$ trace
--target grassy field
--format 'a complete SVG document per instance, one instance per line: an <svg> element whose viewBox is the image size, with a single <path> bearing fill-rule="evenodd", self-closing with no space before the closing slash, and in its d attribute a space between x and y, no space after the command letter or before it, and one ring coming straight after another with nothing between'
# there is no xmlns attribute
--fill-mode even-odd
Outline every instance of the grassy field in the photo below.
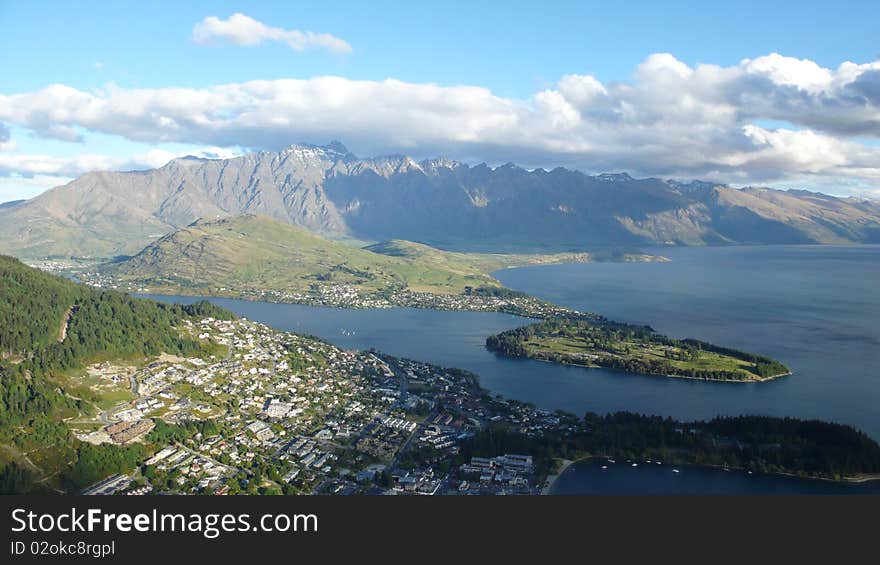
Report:
<svg viewBox="0 0 880 565"><path fill-rule="evenodd" d="M107 409L121 402L133 400L134 397L131 392L130 383L127 376L118 382L114 382L108 378L100 376L94 371L88 370L71 370L62 375L57 376L53 379L63 387L68 395L88 402L100 409Z"/></svg>
<svg viewBox="0 0 880 565"><path fill-rule="evenodd" d="M577 355L613 355L625 360L661 361L681 370L680 376L685 376L690 369L706 371L727 371L740 373L746 379L761 379L756 372L756 363L709 351L698 351L694 357L683 360L669 356L683 354L682 349L678 347L634 341L617 341L611 348L603 349L593 342L567 337L547 337L533 339L523 342L526 348L536 354L561 354L570 356L573 361Z"/></svg>

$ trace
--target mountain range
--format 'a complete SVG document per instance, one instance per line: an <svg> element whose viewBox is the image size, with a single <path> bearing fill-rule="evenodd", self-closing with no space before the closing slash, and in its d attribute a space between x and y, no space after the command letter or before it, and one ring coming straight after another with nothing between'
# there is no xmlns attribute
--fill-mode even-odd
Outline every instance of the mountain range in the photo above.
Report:
<svg viewBox="0 0 880 565"><path fill-rule="evenodd" d="M508 252L539 252L653 245L783 244L880 242L880 203L864 199L836 197L807 191L740 188L698 181L685 183L654 178L635 179L624 173L593 176L565 168L528 170L511 164L501 166L471 165L443 158L418 161L402 155L361 159L336 142L323 146L296 144L278 152L257 152L230 159L178 158L155 170L89 173L29 200L0 207L0 252L30 258L53 257L108 257L134 254L156 239L201 219L213 219L244 214L266 215L326 236L371 242L402 238L450 250Z"/></svg>

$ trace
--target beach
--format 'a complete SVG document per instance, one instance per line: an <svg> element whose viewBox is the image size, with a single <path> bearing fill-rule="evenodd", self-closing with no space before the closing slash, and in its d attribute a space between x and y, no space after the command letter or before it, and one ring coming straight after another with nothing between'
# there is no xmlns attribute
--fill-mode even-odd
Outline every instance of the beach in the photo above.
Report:
<svg viewBox="0 0 880 565"><path fill-rule="evenodd" d="M560 464L558 470L553 474L548 476L545 482L545 485L541 492L541 495L549 495L554 483L557 479L570 465L574 463L574 460L560 459Z"/></svg>

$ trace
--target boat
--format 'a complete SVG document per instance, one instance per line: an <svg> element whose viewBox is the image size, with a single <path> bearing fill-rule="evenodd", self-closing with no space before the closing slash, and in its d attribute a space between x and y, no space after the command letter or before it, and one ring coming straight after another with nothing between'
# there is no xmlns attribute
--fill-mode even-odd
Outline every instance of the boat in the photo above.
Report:
<svg viewBox="0 0 880 565"><path fill-rule="evenodd" d="M601 467L602 470L607 470L607 466L604 465L602 466Z"/></svg>
<svg viewBox="0 0 880 565"><path fill-rule="evenodd" d="M634 468L638 466L638 464L636 463L632 463L632 467Z"/></svg>
<svg viewBox="0 0 880 565"><path fill-rule="evenodd" d="M673 469L673 471L672 472L677 474L681 472L677 469Z"/></svg>

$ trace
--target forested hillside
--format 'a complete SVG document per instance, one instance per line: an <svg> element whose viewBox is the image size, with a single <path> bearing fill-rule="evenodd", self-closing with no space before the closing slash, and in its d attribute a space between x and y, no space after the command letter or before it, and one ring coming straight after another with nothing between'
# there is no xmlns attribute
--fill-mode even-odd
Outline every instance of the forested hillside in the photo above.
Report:
<svg viewBox="0 0 880 565"><path fill-rule="evenodd" d="M45 463L50 467L59 462L71 465L77 476L61 476L60 484L69 489L79 488L90 475L82 472L83 468L113 471L113 461L127 460L129 453L110 446L84 446L74 440L62 419L79 414L88 408L82 401L68 394L55 380L59 374L95 361L155 355L164 352L181 355L193 354L201 347L195 339L184 335L176 328L185 318L208 316L228 318L231 314L206 302L186 306L170 305L134 298L119 292L97 290L33 269L10 257L0 256L0 422L0 492L20 492L35 485L33 474ZM33 462L26 455L39 447L53 445L53 462Z"/></svg>
<svg viewBox="0 0 880 565"><path fill-rule="evenodd" d="M566 436L550 433L530 437L497 427L485 428L464 445L458 460L465 461L474 456L493 456L500 453L516 452L534 455L537 468L549 471L555 457L574 459L589 455L639 460L654 459L670 463L720 466L746 469L766 473L792 473L836 479L867 473L880 473L880 445L864 433L849 426L822 421L756 416L717 417L709 421L682 422L675 419L624 412L604 415L587 413L583 421L587 430Z"/></svg>

